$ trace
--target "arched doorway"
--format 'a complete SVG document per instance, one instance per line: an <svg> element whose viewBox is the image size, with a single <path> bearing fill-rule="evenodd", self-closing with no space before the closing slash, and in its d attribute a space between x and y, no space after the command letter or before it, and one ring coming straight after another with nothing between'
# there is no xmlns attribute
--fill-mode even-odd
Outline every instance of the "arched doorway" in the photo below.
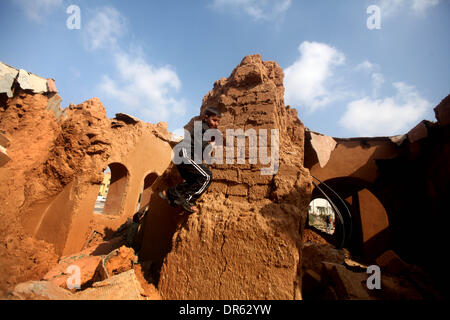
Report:
<svg viewBox="0 0 450 320"><path fill-rule="evenodd" d="M123 164L119 163L109 163L110 175L110 182L102 214L107 215L113 215L118 216L122 214L123 208L126 191L128 185L129 173L127 169Z"/></svg>
<svg viewBox="0 0 450 320"><path fill-rule="evenodd" d="M152 186L155 181L158 177L158 174L154 172L150 172L144 179L142 191L141 193L140 193L136 211L138 211L149 203L152 192L151 186Z"/></svg>
<svg viewBox="0 0 450 320"><path fill-rule="evenodd" d="M372 258L377 256L390 247L390 235L388 215L383 205L375 194L371 190L370 184L360 179L346 177L342 177L318 182L313 191L312 200L325 197L331 204L337 213L334 237L337 244L342 243L342 246L347 248L351 251L353 255L368 258Z"/></svg>
<svg viewBox="0 0 450 320"><path fill-rule="evenodd" d="M325 233L330 235L334 234L335 229L334 225L335 219L335 214L334 210L332 206L327 199L321 198L316 198L310 202L308 213L308 227L314 228L320 232Z"/></svg>
<svg viewBox="0 0 450 320"><path fill-rule="evenodd" d="M109 191L109 187L111 182L111 171L108 165L107 169L104 170L103 175L103 180L100 186L97 196L96 203L95 201L94 213L99 214L103 214L103 210L105 205L106 199Z"/></svg>

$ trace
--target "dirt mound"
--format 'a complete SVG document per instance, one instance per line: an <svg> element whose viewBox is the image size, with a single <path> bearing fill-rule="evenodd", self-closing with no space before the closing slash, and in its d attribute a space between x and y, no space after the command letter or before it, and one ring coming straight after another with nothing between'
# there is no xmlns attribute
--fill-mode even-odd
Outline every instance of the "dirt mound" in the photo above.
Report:
<svg viewBox="0 0 450 320"><path fill-rule="evenodd" d="M330 244L332 239L328 238L328 239L318 232L310 228L305 228L303 234L303 242L310 242L320 244Z"/></svg>
<svg viewBox="0 0 450 320"><path fill-rule="evenodd" d="M57 263L51 266L50 271L44 276L35 280L23 282L15 285L4 298L15 300L91 300L124 300L133 299L140 300L161 300L161 296L155 286L155 282L150 273L151 263L139 263L135 251L131 248L124 246L109 251L104 248L113 248L117 246L117 236L109 241L105 241L69 256L61 257ZM130 228L132 224L127 224L125 231ZM77 284L77 273L80 278Z"/></svg>

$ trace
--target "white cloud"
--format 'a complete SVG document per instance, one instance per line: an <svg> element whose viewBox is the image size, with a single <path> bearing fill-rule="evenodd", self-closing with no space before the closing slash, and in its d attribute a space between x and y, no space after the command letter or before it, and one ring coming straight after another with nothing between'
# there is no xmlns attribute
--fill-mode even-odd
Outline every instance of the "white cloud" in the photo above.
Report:
<svg viewBox="0 0 450 320"><path fill-rule="evenodd" d="M92 50L110 48L116 48L118 39L126 33L127 29L127 21L125 17L113 7L105 7L97 10L93 18L89 20L85 27L82 27L85 46L88 50Z"/></svg>
<svg viewBox="0 0 450 320"><path fill-rule="evenodd" d="M394 82L395 93L392 97L381 96L381 90L387 82L378 65L366 60L350 69L356 72L362 72L369 76L368 87L371 93L357 93L356 88L360 86L350 82L343 72L349 69L336 68L345 62L345 55L336 49L325 44L314 42L304 42L299 46L300 56L295 63L284 70L285 76L285 96L286 104L303 107L313 111L328 104L332 101L347 99L346 110L339 120L339 124L354 134L361 136L391 136L405 133L424 117L427 111L431 107L431 103L421 96L415 88L403 82ZM344 79L337 85L336 79Z"/></svg>
<svg viewBox="0 0 450 320"><path fill-rule="evenodd" d="M282 17L287 11L291 4L292 0L213 0L212 7L218 10L227 10L242 11L242 10L256 21L271 21Z"/></svg>
<svg viewBox="0 0 450 320"><path fill-rule="evenodd" d="M300 57L290 66L284 70L285 77L284 81L285 89L285 96L286 104L297 106L305 107L313 111L318 108L324 106L337 99L341 93L339 93L329 88L328 83L333 74L333 68L344 63L345 59L344 54L334 48L323 43L311 42L304 41L299 47Z"/></svg>
<svg viewBox="0 0 450 320"><path fill-rule="evenodd" d="M431 107L431 103L420 96L413 86L409 86L402 82L395 82L393 85L397 92L395 96L382 99L374 99L367 97L350 102L345 113L339 121L340 125L361 136L391 136L404 133L409 130L412 126L422 119L427 109Z"/></svg>
<svg viewBox="0 0 450 320"><path fill-rule="evenodd" d="M379 65L373 63L367 60L365 60L354 68L355 71L360 71L371 74L370 75L372 86L372 97L376 97L383 84L385 83L385 79L383 75L379 70L380 69Z"/></svg>
<svg viewBox="0 0 450 320"><path fill-rule="evenodd" d="M424 15L428 9L437 6L440 2L440 0L381 0L380 4L381 12L383 17L389 17L406 10L412 10L415 14L420 15Z"/></svg>
<svg viewBox="0 0 450 320"><path fill-rule="evenodd" d="M371 75L373 85L372 94L373 96L377 96L379 91L381 87L384 83L385 81L384 77L381 73L375 72Z"/></svg>
<svg viewBox="0 0 450 320"><path fill-rule="evenodd" d="M50 14L63 5L63 0L14 0L24 11L28 18L40 23L44 22L45 18ZM63 14L63 12L60 13Z"/></svg>
<svg viewBox="0 0 450 320"><path fill-rule="evenodd" d="M130 107L132 112L137 112L142 116L144 121L156 122L169 120L171 117L182 116L185 114L186 106L186 101L182 99L177 99L172 96L181 88L181 83L176 73L171 66L156 67L146 62L142 57L122 52L115 54L115 66L117 74L116 79L111 79L109 75L104 75L100 87L102 91L122 104L124 109Z"/></svg>
<svg viewBox="0 0 450 320"><path fill-rule="evenodd" d="M355 70L359 71L360 70L365 70L370 71L374 69L374 66L370 61L366 60L356 66Z"/></svg>
<svg viewBox="0 0 450 320"><path fill-rule="evenodd" d="M393 14L398 12L401 7L405 4L405 0L381 0L380 5L382 17L387 17L393 15Z"/></svg>
<svg viewBox="0 0 450 320"><path fill-rule="evenodd" d="M413 0L412 8L415 12L420 13L424 13L427 9L438 5L440 1L441 0Z"/></svg>
<svg viewBox="0 0 450 320"><path fill-rule="evenodd" d="M109 98L114 99L122 110L128 109L130 114L134 114L143 120L152 122L167 121L171 118L184 115L186 108L186 100L174 98L181 87L181 82L173 67L169 65L160 67L155 66L145 60L143 51L141 47L128 44L131 49L126 52L118 41L128 35L128 21L115 7L105 7L96 10L94 15L87 23L83 33L85 48L90 51L103 49L109 51L113 59L112 74L102 74L101 83L98 88Z"/></svg>

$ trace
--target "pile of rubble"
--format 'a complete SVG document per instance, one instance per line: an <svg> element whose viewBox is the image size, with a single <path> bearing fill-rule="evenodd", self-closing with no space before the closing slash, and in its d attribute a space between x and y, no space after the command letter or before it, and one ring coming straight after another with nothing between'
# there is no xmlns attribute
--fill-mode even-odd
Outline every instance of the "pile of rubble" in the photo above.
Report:
<svg viewBox="0 0 450 320"><path fill-rule="evenodd" d="M357 258L353 257L347 249L337 249L332 245L319 240L320 236L308 236L313 241L305 241L302 250L302 289L303 299L308 301L331 300L422 300L427 299L431 300L444 299L441 293L435 289L436 285L429 275L419 267L407 263L392 250L388 250L372 261L361 261ZM376 269L369 268L376 265Z"/></svg>
<svg viewBox="0 0 450 320"><path fill-rule="evenodd" d="M52 267L39 281L29 281L18 284L8 294L8 299L15 300L123 300L160 300L161 298L151 279L150 272L151 265L139 262L134 250L126 245L127 236L131 231L132 223L128 223L121 228L121 232L116 233L113 238L108 241L101 241L89 247L78 253L67 256L60 257L57 264Z"/></svg>

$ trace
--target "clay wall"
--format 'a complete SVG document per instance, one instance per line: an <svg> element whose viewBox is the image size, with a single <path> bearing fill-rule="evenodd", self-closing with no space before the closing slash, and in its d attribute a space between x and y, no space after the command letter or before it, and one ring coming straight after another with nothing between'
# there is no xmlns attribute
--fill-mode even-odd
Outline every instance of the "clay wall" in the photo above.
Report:
<svg viewBox="0 0 450 320"><path fill-rule="evenodd" d="M387 249L393 249L411 262L436 271L439 263L437 243L448 243L443 226L435 222L445 220L443 213L447 211L446 202L450 195L448 182L450 177L449 166L449 124L448 117L450 106L448 95L435 109L437 122L422 121L404 135L392 137L358 138L345 139L322 137L317 144L317 133L306 132L305 165L311 170L311 174L332 187L346 202L351 211L353 226L353 234L347 245L356 253L367 258L373 258ZM324 197L315 190L312 197ZM315 146L312 139L316 139Z"/></svg>
<svg viewBox="0 0 450 320"><path fill-rule="evenodd" d="M273 147L279 151L279 160L272 174L261 174L261 169L266 168L271 164L250 163L250 152L247 139L244 163L238 163L236 141L233 148L232 164L212 164L213 181L211 186L198 202L199 213L181 217L157 196L152 196L150 202L152 210L145 219L143 227L141 257L158 260L160 268L158 286L164 299L300 299L301 232L306 216L306 208L310 200L311 182L308 171L303 168L303 150L304 128L295 111L284 105L283 72L276 63L262 60L260 55L251 55L244 58L228 77L216 81L212 90L204 97L200 112L211 106L219 107L223 114L219 129L225 135L227 129L255 130L268 129L268 157ZM155 182L155 191L160 191L176 183L177 171L172 167L172 174ZM278 130L279 136L278 149L270 140L271 129ZM185 128L191 128L196 117Z"/></svg>
<svg viewBox="0 0 450 320"><path fill-rule="evenodd" d="M0 93L0 132L2 136L2 144L8 147L8 160L0 169L0 215L3 225L0 231L1 241L11 245L2 248L0 254L2 268L8 264L8 270L2 270L1 284L16 278L15 268L26 268L19 278L23 279L44 272L46 265L39 257L47 257L49 264L58 256L65 255L80 251L94 231L106 236L134 215L136 211L140 194L143 188L145 177L149 175L161 175L169 165L171 157L170 136L164 123L153 125L120 113L113 119L107 119L105 108L96 97L78 105L71 105L63 110L60 106L61 99L57 94L53 81L0 64L2 75L11 80L10 87L5 93ZM119 200L114 207L114 199L110 200L110 214L94 214L94 206L103 176L103 172L109 164L113 166L119 162L128 173L119 188ZM23 87L23 78L28 76L27 87Z"/></svg>

